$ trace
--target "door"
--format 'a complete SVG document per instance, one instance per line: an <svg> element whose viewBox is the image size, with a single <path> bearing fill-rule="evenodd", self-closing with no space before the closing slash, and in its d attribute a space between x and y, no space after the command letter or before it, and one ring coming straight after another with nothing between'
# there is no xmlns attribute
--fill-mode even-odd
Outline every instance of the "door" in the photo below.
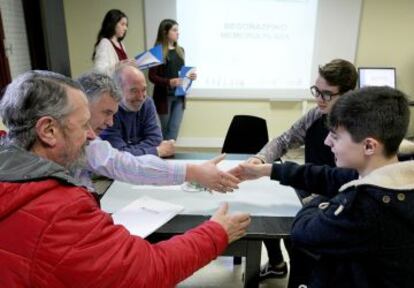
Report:
<svg viewBox="0 0 414 288"><path fill-rule="evenodd" d="M4 47L5 36L1 14L1 10L0 13L0 98L3 93L3 89L11 82L11 77L9 65L7 56L5 46Z"/></svg>

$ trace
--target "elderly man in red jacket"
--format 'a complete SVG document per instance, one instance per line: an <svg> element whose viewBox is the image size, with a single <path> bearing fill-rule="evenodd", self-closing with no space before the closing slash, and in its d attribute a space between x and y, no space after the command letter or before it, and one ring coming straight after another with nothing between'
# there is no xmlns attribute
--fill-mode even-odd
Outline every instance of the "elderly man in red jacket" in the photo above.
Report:
<svg viewBox="0 0 414 288"><path fill-rule="evenodd" d="M221 254L229 243L243 236L250 221L248 214L228 214L226 205L220 208L208 221L180 236L152 245L140 237L133 236L122 226L114 225L111 216L100 210L93 196L70 176L68 170L82 164L84 148L88 140L92 140L95 136L89 124L90 116L87 99L77 83L59 74L43 71L30 71L15 79L9 86L0 104L0 115L9 130L6 141L0 147L0 287L172 287Z"/></svg>

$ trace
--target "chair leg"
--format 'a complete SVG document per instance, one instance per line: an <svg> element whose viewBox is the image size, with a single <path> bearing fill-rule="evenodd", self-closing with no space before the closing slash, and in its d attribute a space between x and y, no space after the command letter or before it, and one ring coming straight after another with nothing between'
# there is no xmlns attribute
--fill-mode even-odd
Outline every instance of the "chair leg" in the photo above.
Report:
<svg viewBox="0 0 414 288"><path fill-rule="evenodd" d="M238 256L234 256L233 259L233 264L236 265L240 265L242 261L242 257Z"/></svg>

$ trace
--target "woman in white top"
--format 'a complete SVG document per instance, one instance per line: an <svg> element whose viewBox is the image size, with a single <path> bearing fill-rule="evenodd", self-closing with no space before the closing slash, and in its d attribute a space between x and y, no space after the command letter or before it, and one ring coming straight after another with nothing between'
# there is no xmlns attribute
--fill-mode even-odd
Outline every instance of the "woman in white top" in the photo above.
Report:
<svg viewBox="0 0 414 288"><path fill-rule="evenodd" d="M128 27L128 22L126 14L117 9L112 9L106 13L97 37L92 58L94 64L94 68L97 72L104 73L110 76L114 70L115 65L120 61L128 59L125 48L122 41L126 35Z"/></svg>

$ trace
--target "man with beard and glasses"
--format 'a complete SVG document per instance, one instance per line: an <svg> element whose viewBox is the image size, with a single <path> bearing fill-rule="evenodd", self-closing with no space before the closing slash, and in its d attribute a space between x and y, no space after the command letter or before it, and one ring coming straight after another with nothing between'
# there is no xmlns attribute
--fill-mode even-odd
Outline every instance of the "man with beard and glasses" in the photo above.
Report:
<svg viewBox="0 0 414 288"><path fill-rule="evenodd" d="M243 236L250 221L249 214L227 214L228 205L224 204L209 220L181 235L159 243L152 244L139 237L131 235L123 226L113 224L111 216L101 210L93 196L67 172L78 160L87 142L94 139L95 135L90 125L90 115L87 98L78 83L60 74L44 71L29 71L16 78L8 87L0 103L0 116L9 130L7 137L0 148L0 287L172 287L221 254L228 244Z"/></svg>

